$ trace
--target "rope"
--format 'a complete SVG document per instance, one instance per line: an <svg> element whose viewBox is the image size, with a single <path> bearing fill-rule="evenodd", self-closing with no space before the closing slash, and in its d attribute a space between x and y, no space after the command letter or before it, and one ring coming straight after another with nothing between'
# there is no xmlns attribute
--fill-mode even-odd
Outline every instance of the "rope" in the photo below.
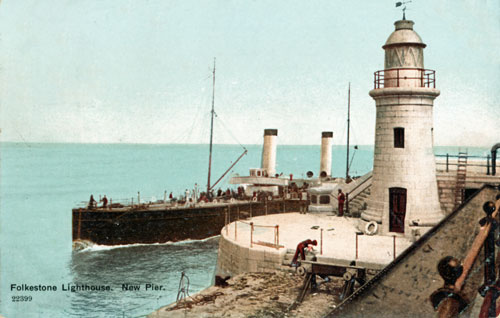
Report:
<svg viewBox="0 0 500 318"><path fill-rule="evenodd" d="M235 136L227 127L221 117L216 113L215 112L215 116L219 121L223 129L227 130L226 131L233 139L235 141L245 150L247 150L240 142Z"/></svg>

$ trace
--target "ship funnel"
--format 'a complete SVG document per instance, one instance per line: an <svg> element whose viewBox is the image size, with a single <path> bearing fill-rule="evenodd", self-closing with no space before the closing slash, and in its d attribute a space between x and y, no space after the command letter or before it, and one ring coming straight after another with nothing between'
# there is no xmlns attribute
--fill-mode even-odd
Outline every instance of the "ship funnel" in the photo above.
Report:
<svg viewBox="0 0 500 318"><path fill-rule="evenodd" d="M320 170L320 174L319 172L320 177L331 177L332 153L332 144L333 132L322 132L321 145L321 153Z"/></svg>
<svg viewBox="0 0 500 318"><path fill-rule="evenodd" d="M264 129L264 140L262 156L262 164L261 162L262 169L266 170L267 174L270 176L274 176L276 172L276 153L278 129Z"/></svg>

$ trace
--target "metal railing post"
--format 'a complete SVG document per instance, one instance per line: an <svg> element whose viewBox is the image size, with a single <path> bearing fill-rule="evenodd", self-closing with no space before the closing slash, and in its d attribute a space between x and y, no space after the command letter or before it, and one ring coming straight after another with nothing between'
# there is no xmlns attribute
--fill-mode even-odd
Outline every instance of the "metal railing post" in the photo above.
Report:
<svg viewBox="0 0 500 318"><path fill-rule="evenodd" d="M449 172L449 155L447 152L446 157L446 172Z"/></svg>
<svg viewBox="0 0 500 318"><path fill-rule="evenodd" d="M279 251L279 225L276 225L276 247Z"/></svg>
<svg viewBox="0 0 500 318"><path fill-rule="evenodd" d="M321 228L320 235L320 255L323 255L323 228Z"/></svg>
<svg viewBox="0 0 500 318"><path fill-rule="evenodd" d="M235 241L237 241L237 221L235 221L235 233L234 231L235 235Z"/></svg>
<svg viewBox="0 0 500 318"><path fill-rule="evenodd" d="M250 222L251 229L250 234L250 246L252 249L253 245L253 236L254 226L253 222Z"/></svg>
<svg viewBox="0 0 500 318"><path fill-rule="evenodd" d="M356 232L355 249L355 258L357 261L358 257L358 242L359 232Z"/></svg>
<svg viewBox="0 0 500 318"><path fill-rule="evenodd" d="M396 257L396 237L394 234L393 239L393 259L397 258Z"/></svg>
<svg viewBox="0 0 500 318"><path fill-rule="evenodd" d="M490 156L488 153L487 158L487 175L490 175Z"/></svg>

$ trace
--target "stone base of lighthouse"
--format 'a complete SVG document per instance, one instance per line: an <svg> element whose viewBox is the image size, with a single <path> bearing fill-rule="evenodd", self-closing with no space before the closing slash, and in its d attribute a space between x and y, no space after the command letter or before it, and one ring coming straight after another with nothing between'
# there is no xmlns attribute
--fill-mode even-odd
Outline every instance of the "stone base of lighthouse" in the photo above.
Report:
<svg viewBox="0 0 500 318"><path fill-rule="evenodd" d="M362 213L359 227L363 230L368 222L375 221L378 225L378 233L383 235L400 233L405 236L417 236L422 234L441 220L444 215L441 210L438 194L435 159L433 151L433 130L432 119L433 101L439 94L439 90L426 88L409 88L395 87L371 90L370 94L376 101L377 112L373 178L370 196L367 201L367 209ZM396 146L395 135L397 129L403 129L403 145Z"/></svg>

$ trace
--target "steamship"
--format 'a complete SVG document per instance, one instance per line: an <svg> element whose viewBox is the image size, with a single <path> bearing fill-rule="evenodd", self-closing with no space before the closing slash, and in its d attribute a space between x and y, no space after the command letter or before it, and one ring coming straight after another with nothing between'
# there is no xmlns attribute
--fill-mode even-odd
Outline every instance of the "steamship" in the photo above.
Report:
<svg viewBox="0 0 500 318"><path fill-rule="evenodd" d="M208 172L208 184L205 194L203 192L199 201L196 196L192 203L186 195L186 203L161 201L149 202L141 202L139 197L136 204L132 202L125 205L111 202L104 207L97 207L93 204L72 209L72 230L73 248L78 250L94 244L105 245L143 244L173 242L190 239L203 239L218 235L225 225L235 220L250 217L277 213L305 211L308 205L306 192L298 189L307 185L303 180L293 180L275 175L277 129L266 129L264 133L264 144L262 156L262 169L250 169L250 177L231 178L231 184L244 184L245 192L238 195L238 199L229 196L212 199L212 190L248 151L244 148L243 152L218 180L211 185L211 171L213 136L214 108L214 89L212 96L210 146ZM215 87L215 61L214 59L213 84ZM293 193L288 193L289 185L293 185Z"/></svg>

